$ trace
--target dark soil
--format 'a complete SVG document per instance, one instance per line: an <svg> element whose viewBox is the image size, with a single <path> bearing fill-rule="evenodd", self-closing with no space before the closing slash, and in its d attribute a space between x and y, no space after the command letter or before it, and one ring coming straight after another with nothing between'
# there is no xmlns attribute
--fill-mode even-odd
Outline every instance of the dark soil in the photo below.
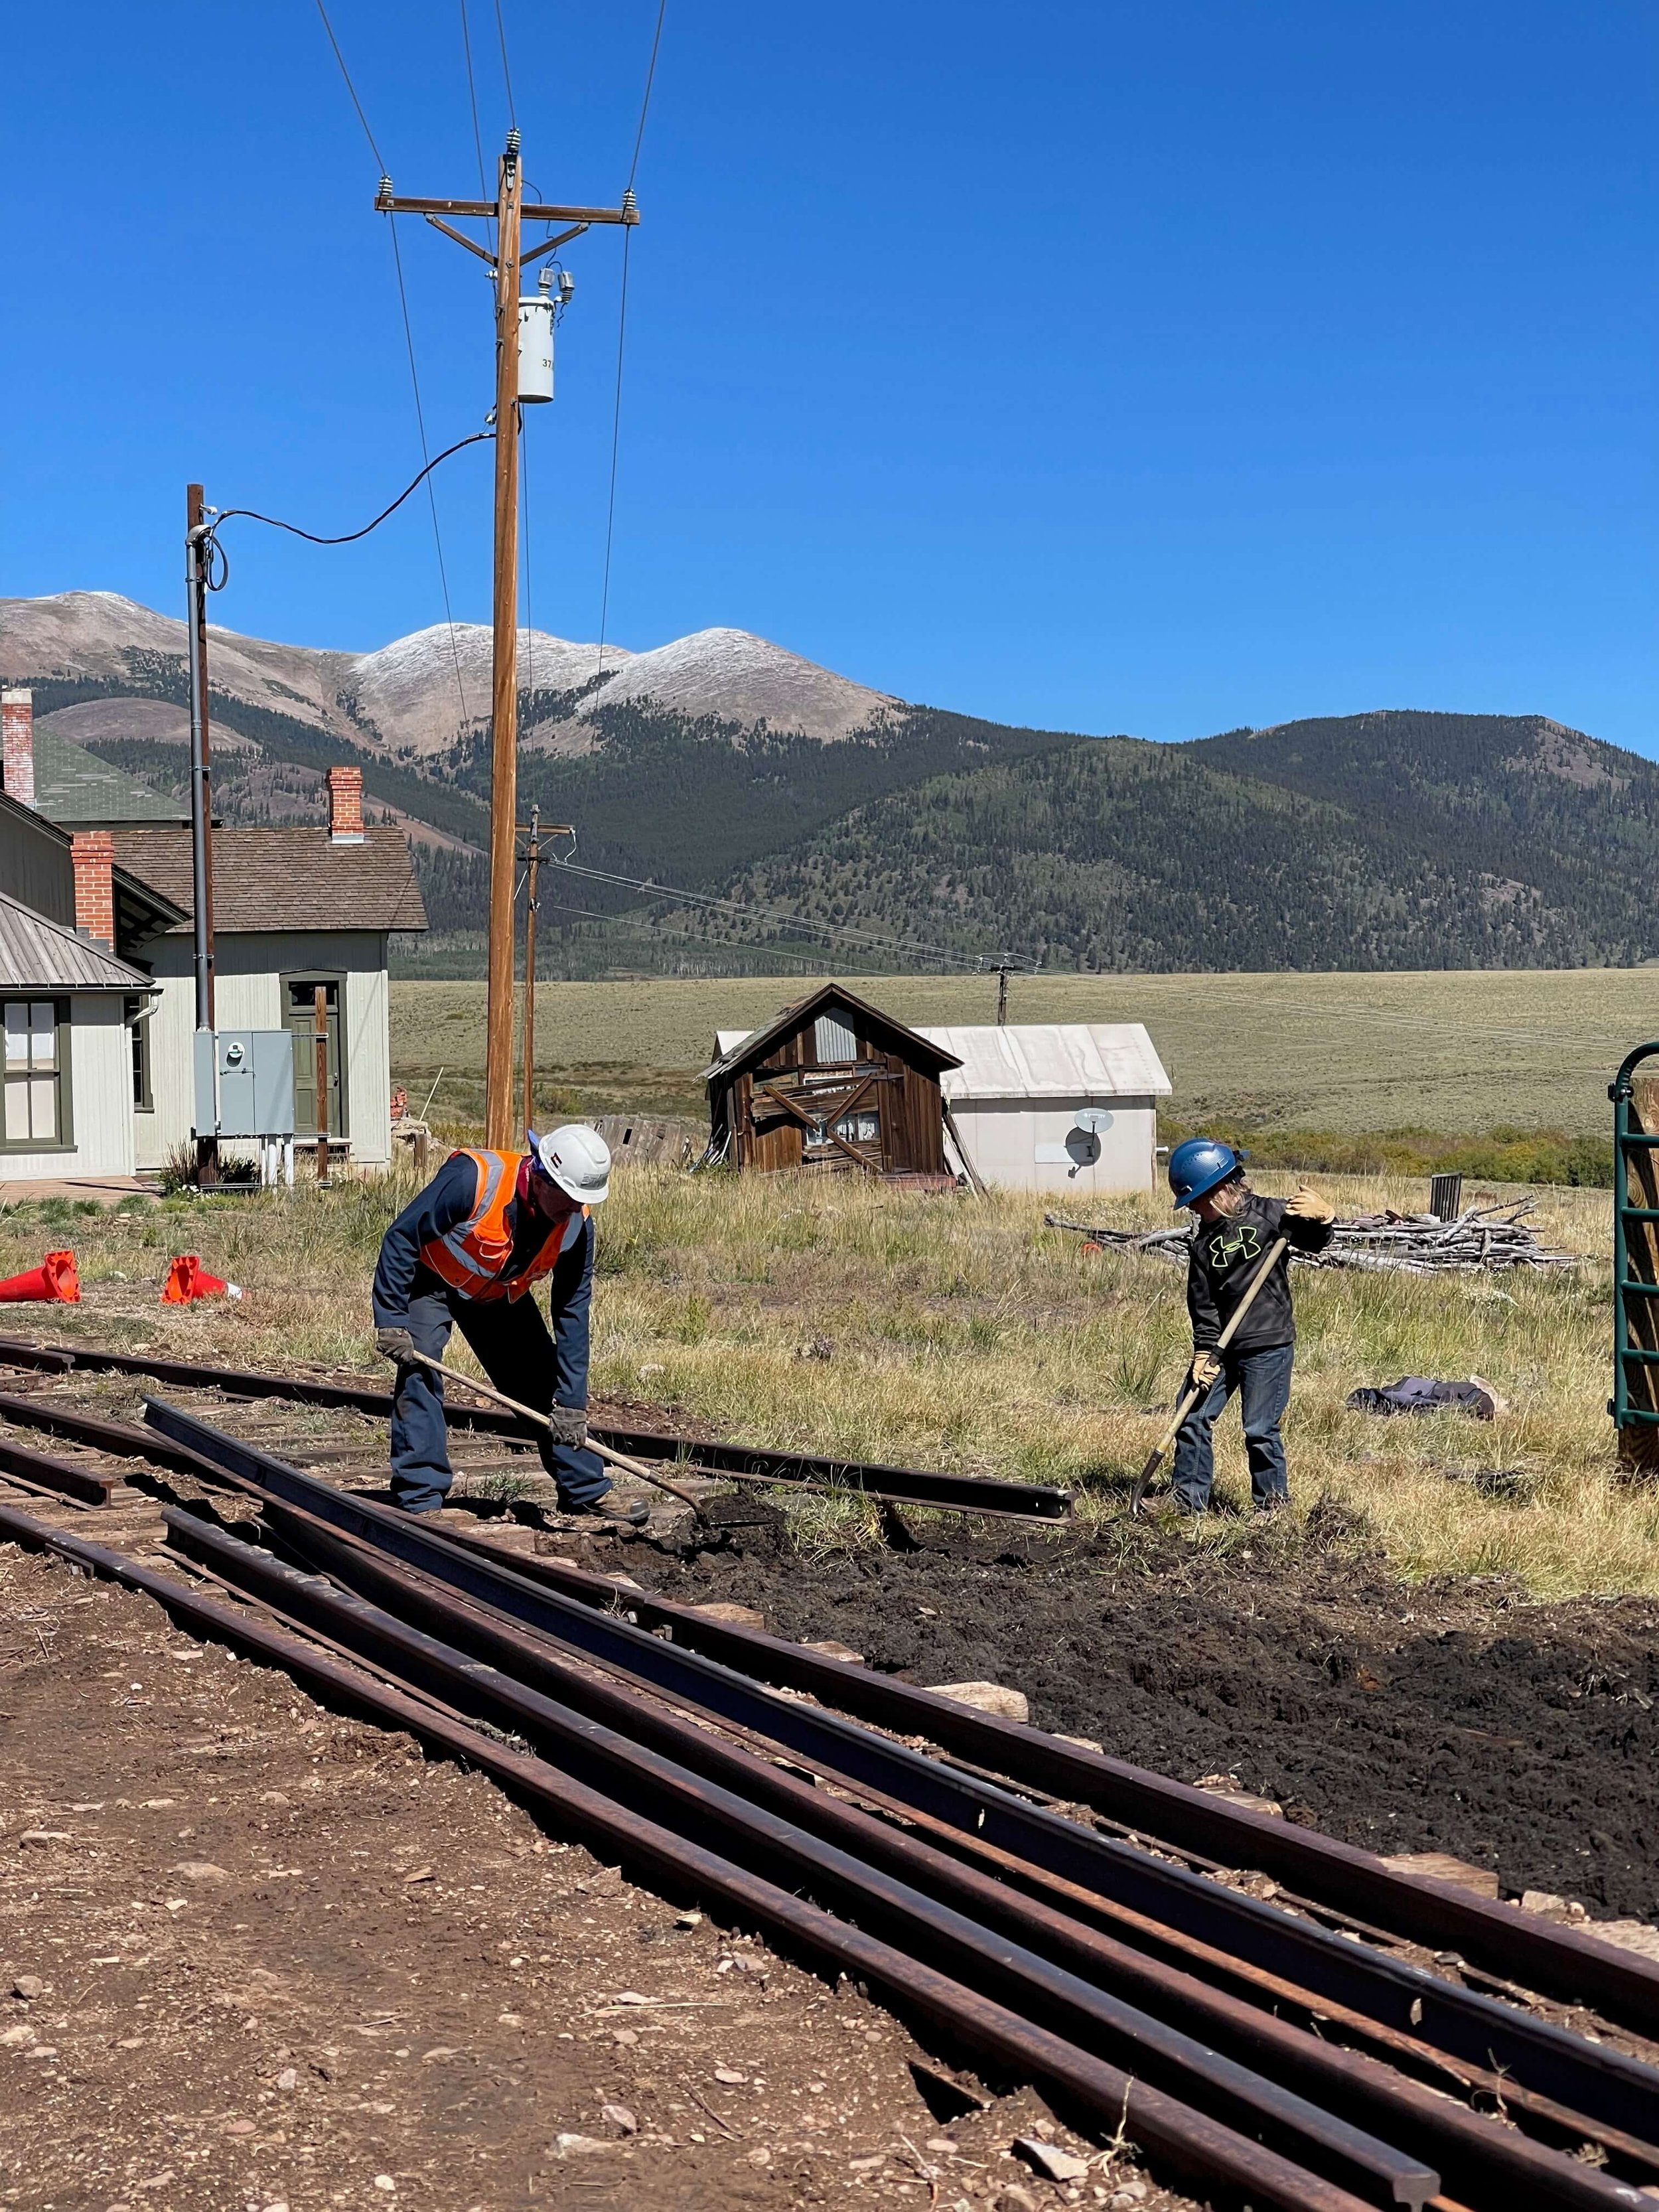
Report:
<svg viewBox="0 0 1659 2212"><path fill-rule="evenodd" d="M1444 1850L1498 1872L1504 1895L1537 1888L1581 1900L1598 1917L1659 1917L1659 1807L1653 1787L1659 1728L1659 1605L1650 1598L1534 1605L1499 1578L1402 1585L1378 1556L1354 1556L1348 1532L1327 1520L1301 1546L1275 1528L1231 1558L1195 1558L1176 1535L1148 1531L1137 1557L1110 1543L1025 1533L969 1536L939 1521L890 1530L887 1545L811 1558L793 1553L773 1528L732 1528L675 1560L633 1547L629 1570L670 1596L757 1606L778 1634L806 1640L833 1638L864 1654L872 1665L925 1685L989 1679L1024 1691L1036 1725L1098 1740L1109 1753L1188 1781L1226 1772L1308 1825L1381 1852Z"/></svg>

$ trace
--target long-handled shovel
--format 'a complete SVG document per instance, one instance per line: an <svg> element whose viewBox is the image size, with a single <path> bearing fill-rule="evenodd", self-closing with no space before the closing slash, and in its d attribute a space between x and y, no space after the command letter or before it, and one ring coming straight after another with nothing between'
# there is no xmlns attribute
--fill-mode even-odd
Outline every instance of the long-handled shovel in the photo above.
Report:
<svg viewBox="0 0 1659 2212"><path fill-rule="evenodd" d="M546 1416L507 1396L490 1384L416 1351L404 1356L534 1425L551 1431L553 1425ZM690 1509L700 1523L708 1526L708 1516L702 1505L688 1492L652 1472L637 1461L589 1437L585 1447L626 1474L669 1494Z"/></svg>
<svg viewBox="0 0 1659 2212"><path fill-rule="evenodd" d="M1213 1384L1194 1385L1181 1401L1176 1413L1136 1478L1130 1501L1131 1516L1139 1515L1148 1484L1194 1407ZM1274 1242L1243 1294L1236 1310L1219 1335L1212 1352L1219 1355L1228 1347L1268 1276L1289 1247L1289 1240L1282 1237Z"/></svg>

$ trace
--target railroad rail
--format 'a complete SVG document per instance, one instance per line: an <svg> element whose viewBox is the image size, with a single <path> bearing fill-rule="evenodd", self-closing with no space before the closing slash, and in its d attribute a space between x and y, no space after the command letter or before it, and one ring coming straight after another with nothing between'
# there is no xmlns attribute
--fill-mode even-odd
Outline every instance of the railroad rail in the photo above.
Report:
<svg viewBox="0 0 1659 2212"><path fill-rule="evenodd" d="M179 1620L491 1774L552 1821L676 1896L703 1898L819 1966L858 1976L903 2014L1043 2086L1107 2136L1127 2132L1171 2174L1297 2212L1351 2212L1351 2207L1638 2207L1659 2190L1659 2077L1647 2039L1659 2026L1659 1972L1646 1961L1130 1766L783 1640L735 1627L536 1549L537 1532L487 1521L471 1535L337 1486L365 1455L321 1434L282 1439L311 1469L278 1455L258 1407L235 1408L254 1439L159 1397L129 1421L74 1401L72 1368L40 1367L33 1387L0 1398L0 1536L40 1546L155 1596ZM1274 1862L1288 1887L1269 1903L1215 1875ZM1547 2014L1579 2002L1585 2034ZM79 1490L36 1480L47 1469L76 1474ZM125 1532L112 1545L86 1540L94 1525Z"/></svg>
<svg viewBox="0 0 1659 2212"><path fill-rule="evenodd" d="M594 1423L592 1436L609 1449L638 1459L665 1462L725 1480L801 1490L855 1491L879 1502L1050 1522L1063 1522L1072 1515L1072 1495L1056 1486L915 1469L691 1437L670 1431ZM375 1385L221 1367L103 1347L41 1344L0 1337L0 1364L57 1372L118 1372L185 1388L213 1389L234 1397L279 1399L322 1408L349 1410L390 1420L392 1393ZM499 1409L449 1402L445 1410L450 1425L532 1443L535 1431Z"/></svg>

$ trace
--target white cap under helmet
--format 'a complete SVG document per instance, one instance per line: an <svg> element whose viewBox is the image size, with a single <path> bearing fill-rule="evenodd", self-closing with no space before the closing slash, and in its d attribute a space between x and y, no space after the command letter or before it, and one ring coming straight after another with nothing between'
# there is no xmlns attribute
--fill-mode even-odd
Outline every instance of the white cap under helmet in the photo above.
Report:
<svg viewBox="0 0 1659 2212"><path fill-rule="evenodd" d="M568 1123L538 1139L532 1131L527 1133L531 1152L539 1168L562 1191L581 1205L595 1206L608 1197L611 1157L608 1146L595 1130L584 1125Z"/></svg>

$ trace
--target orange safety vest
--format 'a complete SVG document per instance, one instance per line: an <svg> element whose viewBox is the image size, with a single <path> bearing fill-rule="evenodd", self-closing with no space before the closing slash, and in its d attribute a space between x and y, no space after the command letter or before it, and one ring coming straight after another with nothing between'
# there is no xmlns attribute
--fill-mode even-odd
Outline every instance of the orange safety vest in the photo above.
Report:
<svg viewBox="0 0 1659 2212"><path fill-rule="evenodd" d="M565 1249L579 1236L591 1210L586 1206L551 1228L528 1267L511 1275L506 1273L514 1243L505 1217L514 1194L523 1155L466 1148L461 1155L473 1162L479 1180L471 1215L445 1234L430 1239L421 1248L420 1261L444 1281L472 1301L517 1300L538 1279L551 1271Z"/></svg>

